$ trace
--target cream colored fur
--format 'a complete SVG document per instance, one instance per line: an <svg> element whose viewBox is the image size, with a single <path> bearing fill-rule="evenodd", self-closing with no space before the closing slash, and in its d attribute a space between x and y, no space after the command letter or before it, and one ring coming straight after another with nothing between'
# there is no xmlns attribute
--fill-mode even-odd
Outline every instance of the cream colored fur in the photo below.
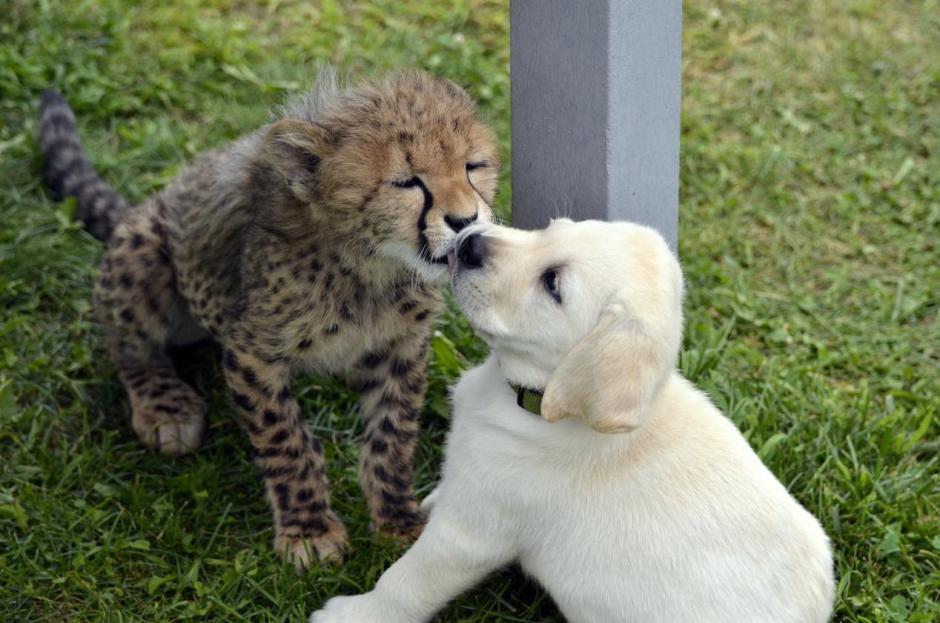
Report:
<svg viewBox="0 0 940 623"><path fill-rule="evenodd" d="M637 224L559 221L542 232L525 232L499 227L485 228L486 256L483 268L459 268L454 279L455 294L472 325L493 349L488 361L463 375L453 392L454 416L441 483L426 503L432 507L429 524L415 545L381 577L374 590L361 596L334 598L311 617L312 623L415 623L429 620L447 602L497 568L515 561L546 588L568 620L578 623L820 623L829 619L833 601L833 570L829 542L817 520L801 506L763 464L733 424L675 368L681 336L682 275L678 263L658 233ZM518 407L509 381L545 390L542 419ZM562 302L548 295L541 275L555 269Z"/></svg>

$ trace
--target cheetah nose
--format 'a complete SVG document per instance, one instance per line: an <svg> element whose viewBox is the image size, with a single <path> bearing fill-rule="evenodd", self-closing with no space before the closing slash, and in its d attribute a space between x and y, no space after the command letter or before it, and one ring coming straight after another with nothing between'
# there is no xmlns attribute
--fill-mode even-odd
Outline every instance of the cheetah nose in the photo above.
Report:
<svg viewBox="0 0 940 623"><path fill-rule="evenodd" d="M468 218L456 218L449 215L445 215L444 218L445 223L456 233L458 233L476 221L478 217L478 212Z"/></svg>
<svg viewBox="0 0 940 623"><path fill-rule="evenodd" d="M461 240L457 249L457 258L461 266L469 269L478 268L482 268L486 253L486 242L483 236L478 233L473 233Z"/></svg>

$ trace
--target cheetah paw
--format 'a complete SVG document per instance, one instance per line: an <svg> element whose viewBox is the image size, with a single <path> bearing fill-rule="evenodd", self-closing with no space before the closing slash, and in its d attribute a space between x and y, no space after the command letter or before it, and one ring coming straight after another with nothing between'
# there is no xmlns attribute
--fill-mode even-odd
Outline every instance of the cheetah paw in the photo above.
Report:
<svg viewBox="0 0 940 623"><path fill-rule="evenodd" d="M427 516L424 512L418 511L414 511L406 516L398 517L395 522L385 521L377 524L373 523L373 529L380 534L395 541L405 544L415 541L422 534L427 522Z"/></svg>
<svg viewBox="0 0 940 623"><path fill-rule="evenodd" d="M348 541L346 531L342 523L337 520L330 520L328 531L318 537L295 535L277 535L274 540L274 549L280 553L286 561L293 564L298 573L311 568L317 560L323 565L337 565L342 563L344 556L348 549Z"/></svg>
<svg viewBox="0 0 940 623"><path fill-rule="evenodd" d="M143 444L165 455L180 456L195 450L201 443L205 427L204 407L202 402L194 392L180 392L165 404L135 405L132 416L132 425L138 437Z"/></svg>

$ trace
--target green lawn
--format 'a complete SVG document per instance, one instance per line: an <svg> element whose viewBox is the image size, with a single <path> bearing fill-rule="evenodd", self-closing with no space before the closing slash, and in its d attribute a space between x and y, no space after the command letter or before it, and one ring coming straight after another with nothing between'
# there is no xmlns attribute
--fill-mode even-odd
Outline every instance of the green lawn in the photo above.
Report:
<svg viewBox="0 0 940 623"><path fill-rule="evenodd" d="M212 351L191 358L188 372L212 404L208 441L196 456L173 461L144 451L130 430L127 403L89 313L90 286L100 246L71 222L74 204L52 204L39 186L35 109L41 89L56 84L74 104L92 159L122 193L138 199L162 185L194 154L265 122L269 108L308 80L322 59L356 75L404 65L421 65L467 86L509 150L508 2L503 0L205 2L88 0L0 0L0 621L168 621L198 619L299 621L330 595L368 589L401 549L368 533L368 517L356 485L357 398L326 379L298 381L298 393L313 428L326 439L335 506L347 521L355 550L347 565L298 576L272 552L270 520L245 439L238 431ZM686 1L680 249L688 280L687 338L681 366L730 416L793 494L820 518L834 542L838 575L837 621L940 621L940 68L940 1ZM421 494L433 485L447 423L446 384L485 353L456 312L439 323L418 468ZM560 621L544 594L510 570L450 606L441 621ZM505 214L510 203L507 169L499 204Z"/></svg>

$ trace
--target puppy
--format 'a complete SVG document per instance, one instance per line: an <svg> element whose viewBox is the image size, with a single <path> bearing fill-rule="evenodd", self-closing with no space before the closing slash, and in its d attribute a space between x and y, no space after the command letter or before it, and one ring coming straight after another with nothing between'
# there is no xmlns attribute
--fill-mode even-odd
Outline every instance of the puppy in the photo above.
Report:
<svg viewBox="0 0 940 623"><path fill-rule="evenodd" d="M430 522L416 544L382 576L374 590L361 596L334 598L310 618L313 623L414 623L428 620L449 601L496 569L515 560L549 591L569 622L811 623L827 621L832 610L834 585L830 544L818 521L800 505L762 463L733 424L675 369L681 338L683 280L678 262L656 231L633 224L555 220L545 231L527 232L501 227L467 230L451 263L455 295L472 326L493 350L487 362L463 375L453 392L454 414L441 483L430 499Z"/></svg>

